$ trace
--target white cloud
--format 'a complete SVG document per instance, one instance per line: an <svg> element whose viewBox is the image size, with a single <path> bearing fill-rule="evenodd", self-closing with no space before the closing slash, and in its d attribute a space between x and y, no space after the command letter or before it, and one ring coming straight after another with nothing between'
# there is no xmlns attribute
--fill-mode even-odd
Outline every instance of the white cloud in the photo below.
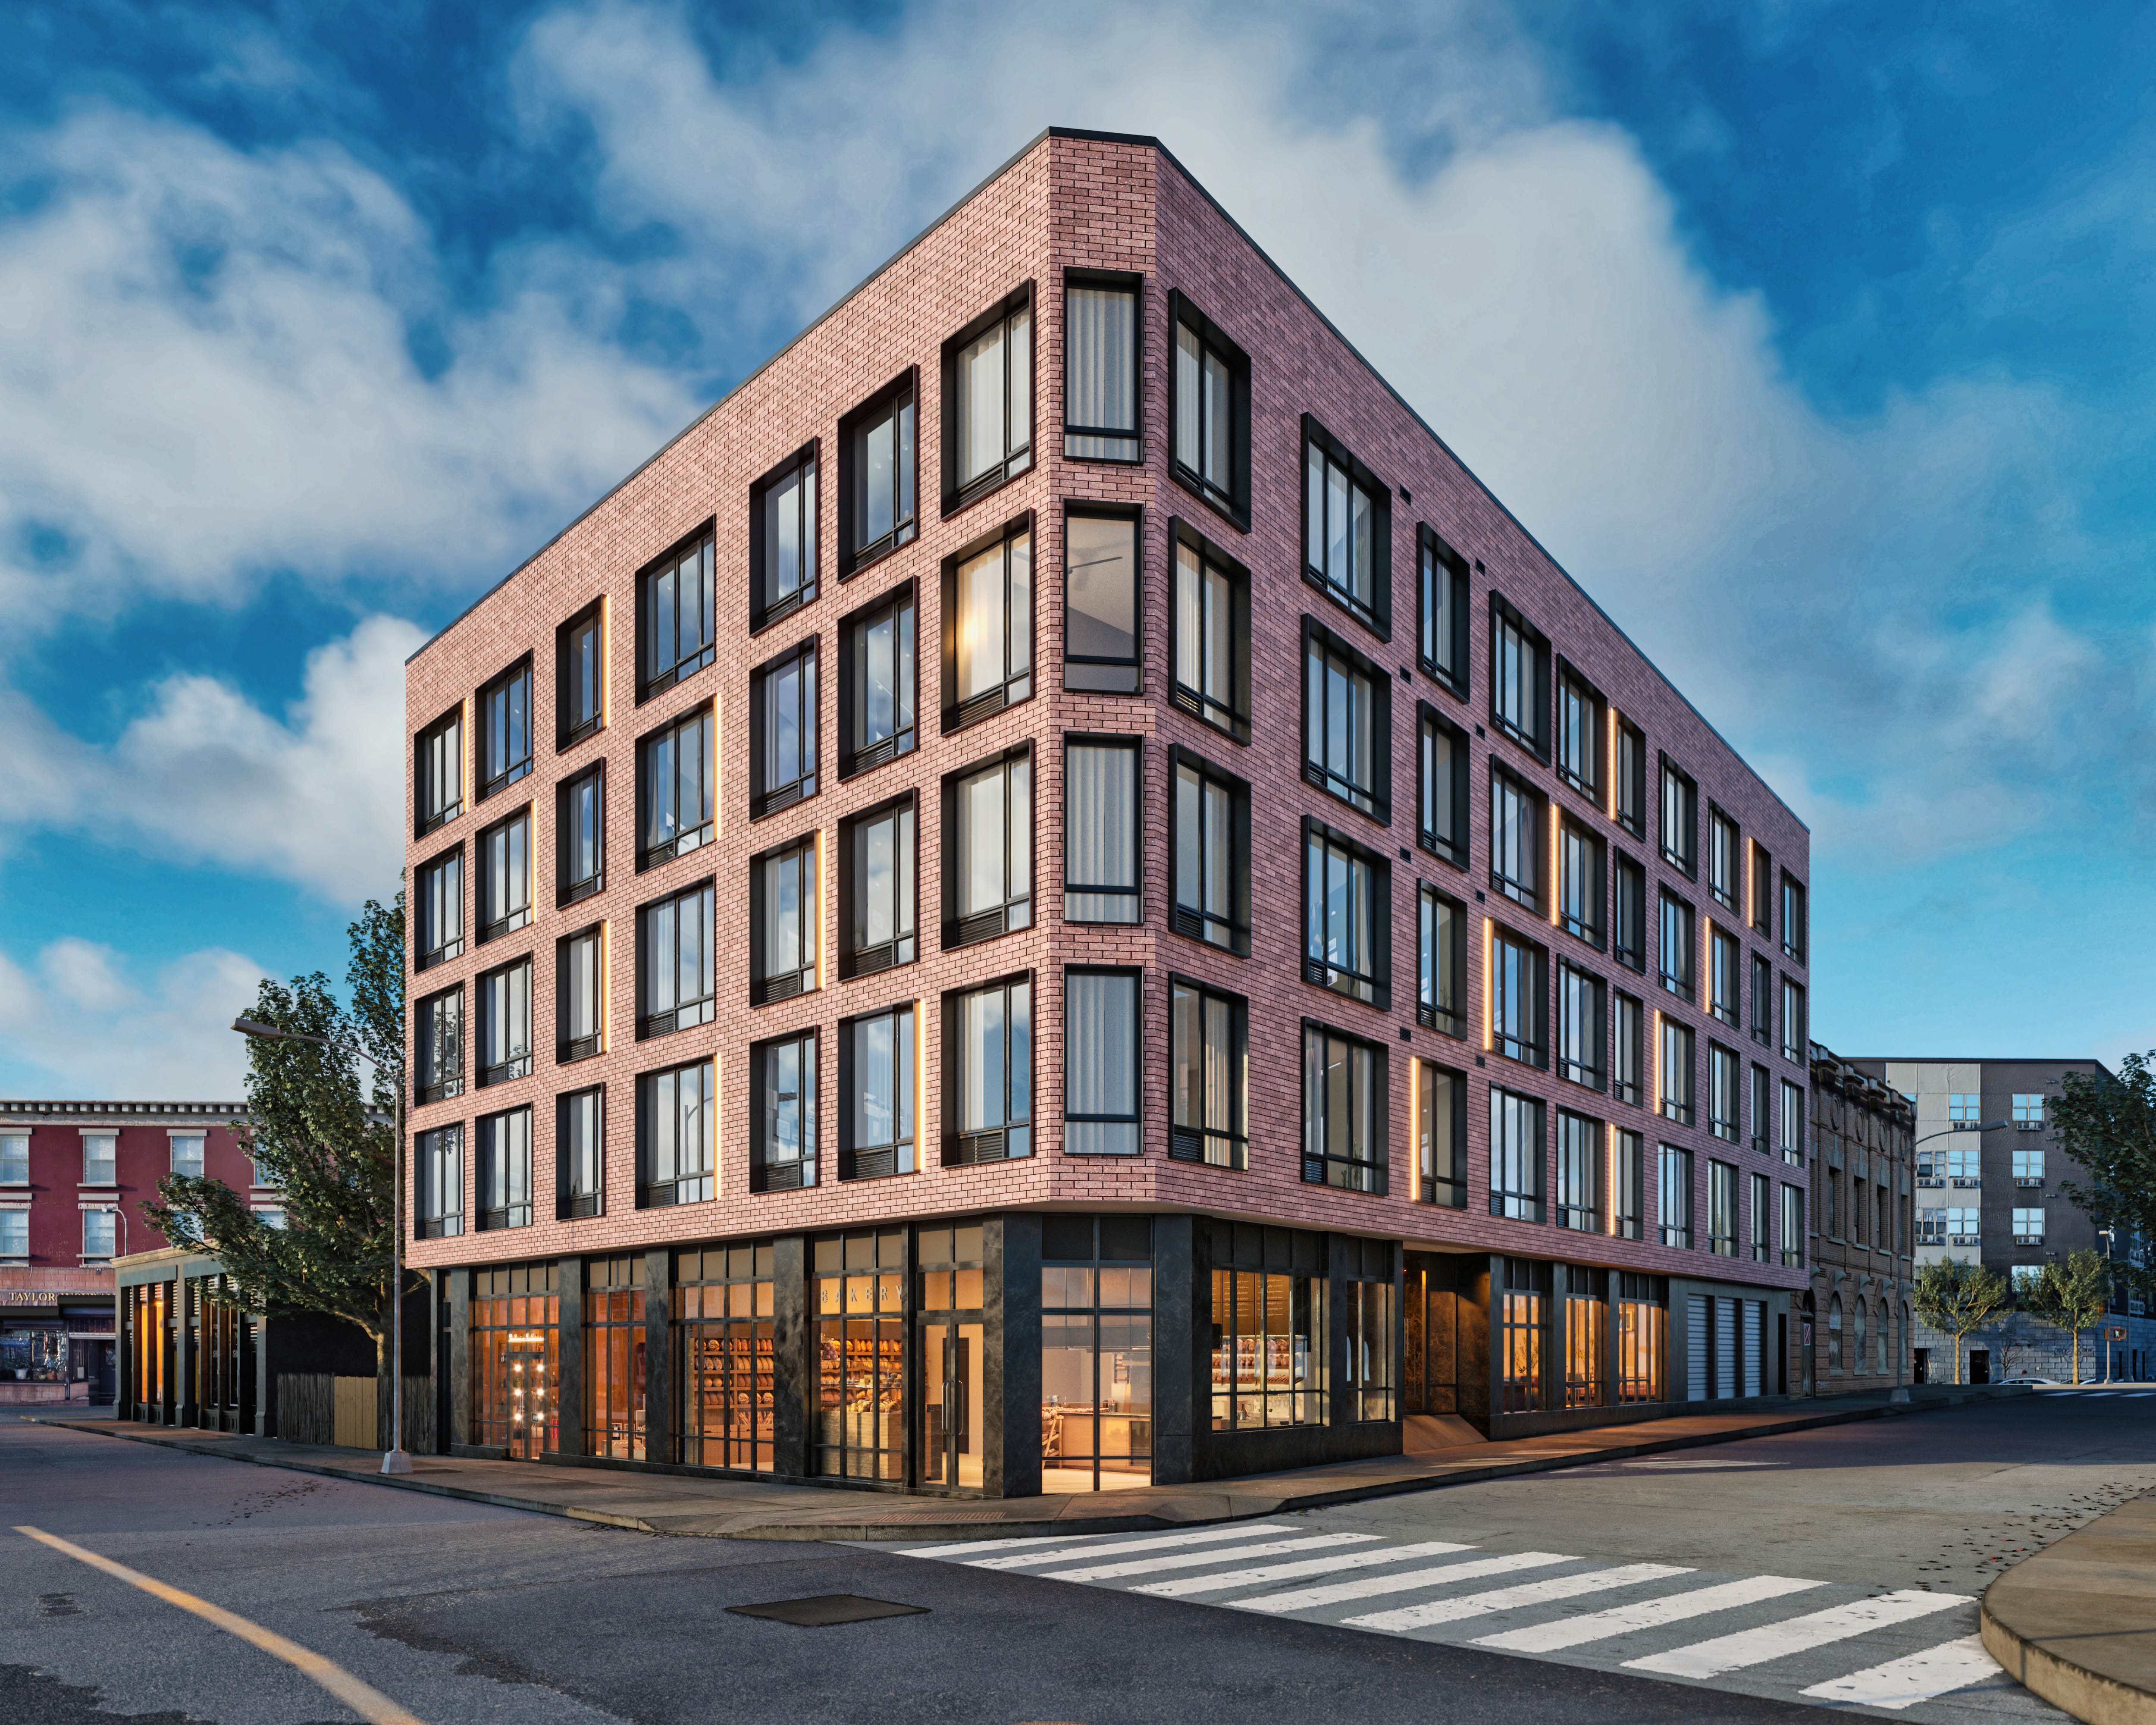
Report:
<svg viewBox="0 0 2156 1725"><path fill-rule="evenodd" d="M301 696L281 719L261 711L228 683L193 673L166 677L150 690L148 706L109 747L99 748L62 733L20 696L0 697L0 709L23 772L15 795L0 813L0 830L34 821L169 857L286 879L340 903L394 893L403 825L403 662L422 640L418 629L401 619L378 616L308 656ZM95 992L95 949L64 942L52 980Z"/></svg>
<svg viewBox="0 0 2156 1725"><path fill-rule="evenodd" d="M263 969L242 954L211 947L180 957L140 982L130 977L127 962L110 948L69 937L50 943L28 966L0 953L0 1088L18 1097L240 1101L246 1063L244 1044L228 1028L231 1019L254 1002Z"/></svg>

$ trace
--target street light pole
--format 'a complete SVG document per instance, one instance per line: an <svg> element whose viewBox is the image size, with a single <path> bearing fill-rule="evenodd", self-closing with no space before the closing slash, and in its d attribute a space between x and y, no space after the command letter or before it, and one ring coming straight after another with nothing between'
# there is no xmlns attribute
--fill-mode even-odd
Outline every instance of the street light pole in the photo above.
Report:
<svg viewBox="0 0 2156 1725"><path fill-rule="evenodd" d="M402 1243L404 1226L403 1204L406 1097L401 1073L397 1082L396 1142L393 1183L392 1376L392 1445L384 1452L380 1471L387 1476L412 1472L412 1461L402 1445L403 1418ZM381 1063L357 1047L346 1048L324 1036L290 1031L242 1016L234 1018L231 1028L239 1034L260 1039L301 1040L352 1053L382 1071Z"/></svg>

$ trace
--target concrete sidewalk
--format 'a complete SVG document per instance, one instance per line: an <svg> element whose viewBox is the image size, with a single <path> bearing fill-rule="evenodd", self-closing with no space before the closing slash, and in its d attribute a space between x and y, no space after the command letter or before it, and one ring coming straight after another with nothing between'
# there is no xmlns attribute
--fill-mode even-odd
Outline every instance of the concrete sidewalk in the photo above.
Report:
<svg viewBox="0 0 2156 1725"><path fill-rule="evenodd" d="M2128 1502L2022 1561L1989 1584L1982 1599L1981 1634L1988 1651L2029 1690L2088 1725L2156 1725L2156 1497Z"/></svg>
<svg viewBox="0 0 2156 1725"><path fill-rule="evenodd" d="M1234 1520L1882 1417L1899 1417L1988 1397L2029 1394L2021 1389L1920 1386L1898 1404L1884 1393L1776 1403L1731 1412L1686 1415L1516 1440L1462 1443L1418 1453L1195 1485L997 1500L968 1500L581 1466L416 1456L410 1476L378 1475L379 1453L126 1422L36 1417L37 1422L208 1455L656 1532L770 1539L957 1539L1075 1531L1122 1532Z"/></svg>

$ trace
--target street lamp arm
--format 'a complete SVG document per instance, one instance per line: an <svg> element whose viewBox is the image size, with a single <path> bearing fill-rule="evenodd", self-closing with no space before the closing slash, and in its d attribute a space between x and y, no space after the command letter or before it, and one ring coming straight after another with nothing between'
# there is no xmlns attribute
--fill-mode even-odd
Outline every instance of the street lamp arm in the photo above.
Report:
<svg viewBox="0 0 2156 1725"><path fill-rule="evenodd" d="M1932 1133L1912 1142L1912 1147L1942 1137L1955 1136L1971 1132L1979 1132L2003 1128L2010 1124L2007 1120L1992 1122L1958 1123L1943 1131Z"/></svg>

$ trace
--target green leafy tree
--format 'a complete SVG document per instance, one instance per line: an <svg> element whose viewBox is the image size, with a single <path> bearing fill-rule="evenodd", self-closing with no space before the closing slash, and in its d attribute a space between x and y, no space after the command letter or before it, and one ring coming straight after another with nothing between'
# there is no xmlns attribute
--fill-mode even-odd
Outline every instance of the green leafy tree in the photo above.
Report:
<svg viewBox="0 0 2156 1725"><path fill-rule="evenodd" d="M1953 1382L1963 1384L1963 1338L2007 1311L2013 1303L2012 1291L2005 1278L1979 1264L1950 1258L1920 1266L1915 1280L1912 1304L1918 1317L1933 1327L1953 1337Z"/></svg>
<svg viewBox="0 0 2156 1725"><path fill-rule="evenodd" d="M2046 1114L2056 1143L2086 1173L2086 1179L2061 1181L2059 1189L2066 1199L2098 1224L2115 1230L2112 1264L2144 1297L2156 1297L2156 1267L2131 1264L2130 1241L2156 1242L2156 1050L2125 1055L2117 1076L2067 1072L2047 1103Z"/></svg>
<svg viewBox="0 0 2156 1725"><path fill-rule="evenodd" d="M375 1343L379 1399L388 1405L395 1190L399 1174L396 1122L404 1073L404 908L401 891L390 907L370 900L350 929L349 1007L340 1004L322 973L295 978L289 986L265 978L249 1016L281 1029L326 1039L326 1043L250 1038L246 1118L232 1123L266 1182L280 1189L286 1225L266 1224L228 1185L218 1179L168 1174L141 1209L148 1221L174 1244L214 1252L244 1308L271 1313L313 1312L342 1319L364 1331Z"/></svg>
<svg viewBox="0 0 2156 1725"><path fill-rule="evenodd" d="M2063 1264L2055 1260L2046 1263L2024 1295L2025 1305L2035 1317L2069 1330L2071 1339L2071 1382L2078 1384L2082 1330L2099 1325L2105 1316L2112 1289L2112 1267L2102 1255L2091 1248L2071 1252Z"/></svg>

